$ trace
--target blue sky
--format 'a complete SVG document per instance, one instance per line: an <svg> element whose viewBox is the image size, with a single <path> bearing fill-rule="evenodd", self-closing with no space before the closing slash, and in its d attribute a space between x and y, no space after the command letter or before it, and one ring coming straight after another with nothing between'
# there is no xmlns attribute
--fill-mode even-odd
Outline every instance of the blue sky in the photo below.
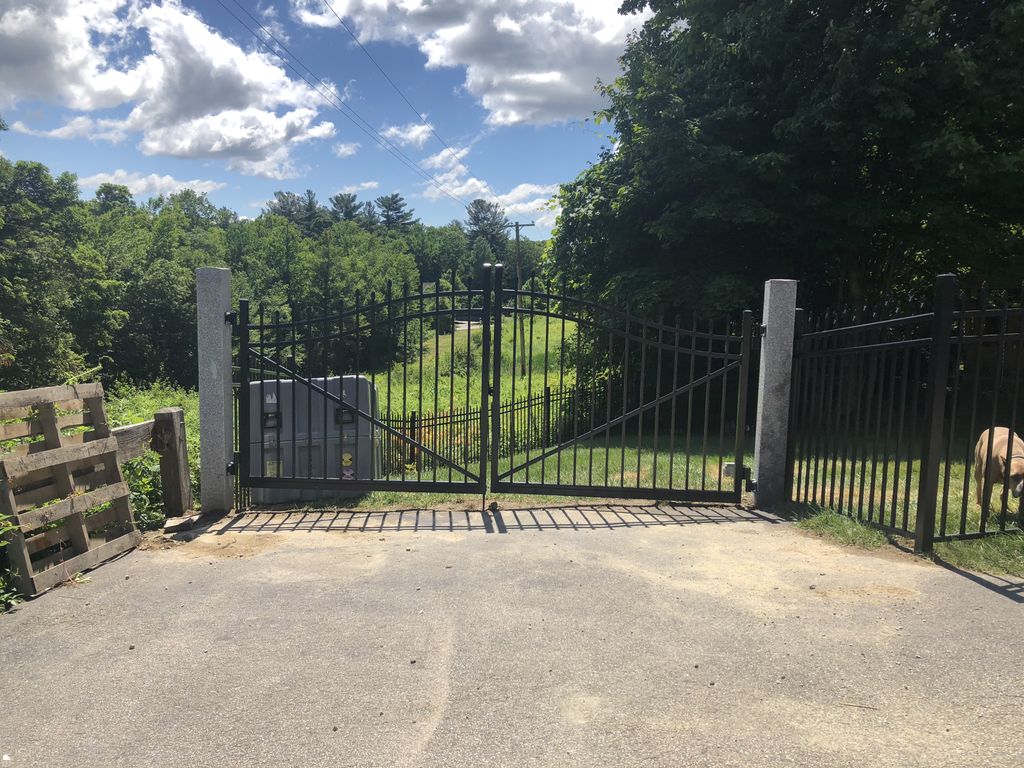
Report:
<svg viewBox="0 0 1024 768"><path fill-rule="evenodd" d="M463 216L462 202L479 196L500 201L513 219L538 221L532 236L546 236L555 216L547 203L557 184L574 178L608 141L607 128L585 121L603 103L593 84L615 77L626 36L642 19L617 15L617 0L71 0L0 0L0 113L12 129L0 136L0 150L7 158L39 160L54 170L76 172L86 197L104 180L127 184L140 200L189 185L206 192L215 203L255 217L275 190L314 190L323 201L338 191L356 191L362 200L399 191L426 223L439 224ZM411 108L339 22L338 15L416 109ZM292 68L256 41L251 28L271 44ZM415 171L392 155L400 152Z"/></svg>

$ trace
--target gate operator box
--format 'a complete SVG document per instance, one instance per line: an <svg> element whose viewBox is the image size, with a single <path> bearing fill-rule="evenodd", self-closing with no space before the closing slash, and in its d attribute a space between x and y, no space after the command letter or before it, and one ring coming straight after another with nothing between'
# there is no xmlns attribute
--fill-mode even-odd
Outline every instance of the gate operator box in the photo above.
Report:
<svg viewBox="0 0 1024 768"><path fill-rule="evenodd" d="M251 472L253 478L369 480L374 478L381 464L379 432L371 421L320 392L324 390L371 417L378 418L376 390L367 376L350 376L310 379L312 386L300 381L274 379L249 382L250 422L250 443L248 447ZM252 487L252 501L257 504L276 504L354 496L360 494L339 489Z"/></svg>

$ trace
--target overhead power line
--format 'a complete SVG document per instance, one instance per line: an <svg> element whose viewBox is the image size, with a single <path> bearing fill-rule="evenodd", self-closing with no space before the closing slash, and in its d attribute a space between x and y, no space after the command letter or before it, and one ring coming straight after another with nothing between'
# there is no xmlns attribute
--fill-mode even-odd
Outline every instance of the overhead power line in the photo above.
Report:
<svg viewBox="0 0 1024 768"><path fill-rule="evenodd" d="M305 82L330 106L334 108L361 131L418 176L463 207L468 208L468 204L444 186L430 173L374 128L331 87L310 68L244 7L236 0L231 1L246 15L283 51L308 73L309 77L271 45L221 0L217 0L218 4L259 42L265 48Z"/></svg>
<svg viewBox="0 0 1024 768"><path fill-rule="evenodd" d="M462 164L469 168L468 164L464 164L456 151L439 135L432 124L424 118L423 113L415 107L406 95L367 48L363 44L353 30L337 12L328 0L321 0L327 9L335 16L342 27L370 60L385 79L415 115L422 124L427 127L432 136L445 147L457 165ZM479 179L495 199L499 197L494 190L485 179Z"/></svg>

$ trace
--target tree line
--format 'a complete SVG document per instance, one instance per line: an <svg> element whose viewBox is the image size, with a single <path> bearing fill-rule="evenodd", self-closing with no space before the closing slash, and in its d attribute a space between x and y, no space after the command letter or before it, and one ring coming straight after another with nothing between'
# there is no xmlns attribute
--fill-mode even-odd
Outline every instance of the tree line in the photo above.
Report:
<svg viewBox="0 0 1024 768"><path fill-rule="evenodd" d="M74 174L52 174L43 164L0 157L0 390L49 385L89 377L147 383L158 379L193 387L197 379L195 269L202 266L231 267L233 296L262 301L285 318L327 314L375 291L380 296L389 280L400 290L403 284L469 282L482 262L514 258L501 206L477 199L467 209L467 219L440 226L423 225L397 193L361 202L351 195L335 195L328 206L319 204L314 193L278 192L260 216L250 221L210 202L206 195L187 189L137 204L126 187L103 183L90 200L82 200ZM540 261L541 243L526 241L521 253L532 269Z"/></svg>
<svg viewBox="0 0 1024 768"><path fill-rule="evenodd" d="M995 288L1019 287L1024 228L1024 1L892 0L718 2L714 0L624 0L621 13L650 11L649 18L628 41L618 78L602 87L610 105L597 118L613 125L612 146L560 192L561 214L552 242L553 262L583 290L633 303L634 307L710 315L759 305L762 281L776 276L801 279L801 302L810 309L869 303L896 296L927 296L937 272L953 271L968 285L986 281Z"/></svg>

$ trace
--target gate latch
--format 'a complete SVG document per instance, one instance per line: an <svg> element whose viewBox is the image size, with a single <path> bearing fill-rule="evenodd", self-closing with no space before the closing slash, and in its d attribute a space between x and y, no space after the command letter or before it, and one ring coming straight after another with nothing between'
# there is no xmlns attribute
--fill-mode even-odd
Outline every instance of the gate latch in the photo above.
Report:
<svg viewBox="0 0 1024 768"><path fill-rule="evenodd" d="M237 325L238 316L236 311L226 311L224 317L225 323L234 327Z"/></svg>
<svg viewBox="0 0 1024 768"><path fill-rule="evenodd" d="M236 473L237 465L236 467L236 462L232 461L227 463L226 468L227 474L234 476Z"/></svg>

